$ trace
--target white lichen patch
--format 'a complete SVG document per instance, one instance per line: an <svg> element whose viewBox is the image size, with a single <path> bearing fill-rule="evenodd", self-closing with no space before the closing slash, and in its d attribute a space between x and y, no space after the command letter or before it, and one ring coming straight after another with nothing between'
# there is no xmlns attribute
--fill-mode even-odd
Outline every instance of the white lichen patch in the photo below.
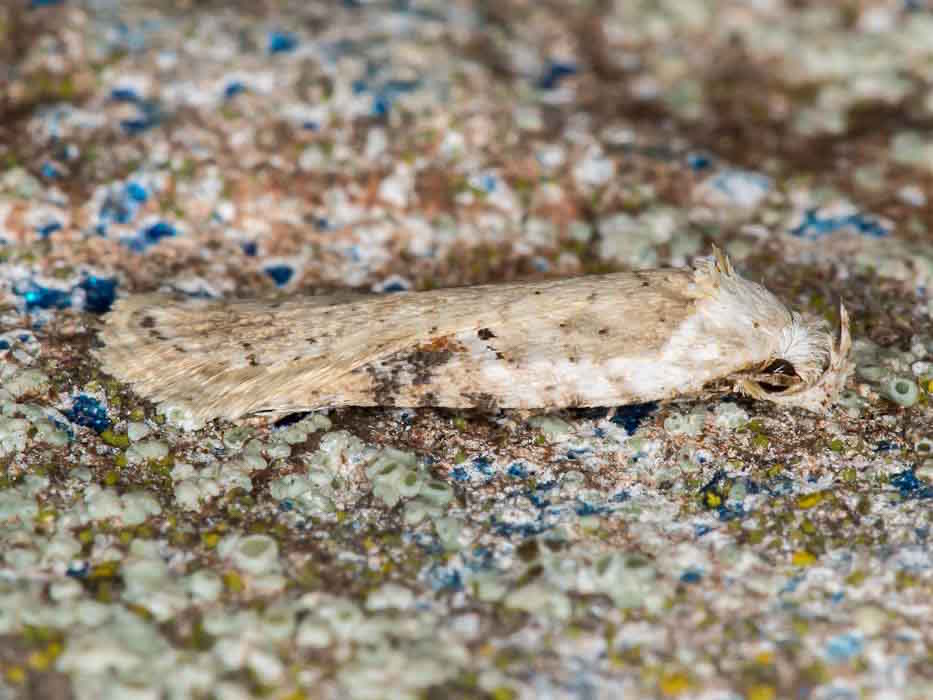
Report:
<svg viewBox="0 0 933 700"><path fill-rule="evenodd" d="M163 459L169 454L169 446L165 441L159 440L146 440L134 444L129 447L126 452L127 461L131 464L139 464L155 460L155 461Z"/></svg>
<svg viewBox="0 0 933 700"><path fill-rule="evenodd" d="M218 555L229 560L236 567L246 573L256 575L273 572L279 568L279 549L276 540L269 536L260 534L243 536L238 534L233 534L222 539L217 546Z"/></svg>
<svg viewBox="0 0 933 700"><path fill-rule="evenodd" d="M207 501L220 495L225 489L225 485L230 485L232 480L239 486L248 486L247 491L251 489L251 481L247 475L241 475L239 480L232 479L232 471L222 484L220 479L221 467L218 463L198 471L192 465L185 463L177 463L173 469L172 476L174 483L174 495L176 503L183 508L190 511L196 511Z"/></svg>
<svg viewBox="0 0 933 700"><path fill-rule="evenodd" d="M472 539L472 532L463 519L455 516L443 516L434 518L433 521L438 540L442 547L448 551L456 551L468 545Z"/></svg>
<svg viewBox="0 0 933 700"><path fill-rule="evenodd" d="M329 430L332 424L329 418L325 415L321 413L312 413L296 423L274 432L271 437L275 441L280 441L289 445L293 445L301 443L305 441L309 435L322 430ZM238 430L234 428L230 430Z"/></svg>
<svg viewBox="0 0 933 700"><path fill-rule="evenodd" d="M706 423L707 411L705 407L699 406L688 412L674 412L666 418L663 425L666 431L674 435L685 435L691 437L695 437L701 433Z"/></svg>
<svg viewBox="0 0 933 700"><path fill-rule="evenodd" d="M124 600L147 610L159 621L165 622L190 605L191 600L185 588L159 555L157 547L144 548L143 541L133 541L129 558L122 562L121 571L125 586L122 596Z"/></svg>
<svg viewBox="0 0 933 700"><path fill-rule="evenodd" d="M406 503L404 515L405 524L413 526L428 518L437 521L446 511L447 507L454 497L453 489L445 482L431 478L425 482L417 496Z"/></svg>
<svg viewBox="0 0 933 700"><path fill-rule="evenodd" d="M425 484L425 475L418 469L416 457L412 454L389 448L367 467L365 472L372 484L373 494L391 508L395 506L400 500L414 497L418 495Z"/></svg>
<svg viewBox="0 0 933 700"><path fill-rule="evenodd" d="M139 442L148 436L151 432L151 428L147 423L140 421L128 421L126 427L128 439L132 442Z"/></svg>
<svg viewBox="0 0 933 700"><path fill-rule="evenodd" d="M371 592L368 596L366 602L366 609L374 611L391 609L400 610L406 610L412 608L414 601L414 596L411 590L405 587L395 584L390 583L384 585L378 589Z"/></svg>
<svg viewBox="0 0 933 700"><path fill-rule="evenodd" d="M114 489L100 487L96 484L91 484L86 487L83 497L85 505L84 517L92 521L114 519L126 526L133 526L141 524L150 516L160 514L162 510L159 501L150 493L143 491L135 491L121 495Z"/></svg>
<svg viewBox="0 0 933 700"><path fill-rule="evenodd" d="M749 419L749 413L736 404L729 402L724 402L717 405L714 410L714 424L721 429L734 430L741 427L747 423Z"/></svg>
<svg viewBox="0 0 933 700"><path fill-rule="evenodd" d="M569 423L554 415L533 416L528 420L528 424L533 428L540 432L546 439L553 441L558 441L565 439L573 434L573 428Z"/></svg>
<svg viewBox="0 0 933 700"><path fill-rule="evenodd" d="M167 424L182 430L189 431L195 431L203 428L206 422L204 418L196 413L190 406L170 401L162 402L157 406L158 410L165 418Z"/></svg>
<svg viewBox="0 0 933 700"><path fill-rule="evenodd" d="M28 431L30 427L30 423L25 419L0 416L0 457L23 451L25 449L28 439Z"/></svg>
<svg viewBox="0 0 933 700"><path fill-rule="evenodd" d="M47 477L28 473L21 483L13 487L0 490L0 522L12 520L17 520L24 524L32 520L38 513L38 506L35 496L48 487L49 481Z"/></svg>
<svg viewBox="0 0 933 700"><path fill-rule="evenodd" d="M49 388L50 382L49 377L41 371L36 369L24 369L14 373L12 376L3 379L2 385L4 390L15 400L27 395L33 395L45 392Z"/></svg>
<svg viewBox="0 0 933 700"><path fill-rule="evenodd" d="M729 218L751 218L772 189L773 185L771 178L756 172L737 170L727 170L715 174L702 181L695 189L693 195L696 200L713 208L717 212Z"/></svg>
<svg viewBox="0 0 933 700"><path fill-rule="evenodd" d="M601 238L599 252L603 259L620 261L635 268L655 267L658 263L657 246L670 241L673 235L684 223L681 215L673 208L659 207L634 216L624 213L614 214L600 221L598 225Z"/></svg>
<svg viewBox="0 0 933 700"><path fill-rule="evenodd" d="M185 587L189 594L195 602L200 601L210 602L216 600L220 595L223 589L223 582L218 574L208 569L202 569L193 572L186 577L184 583Z"/></svg>

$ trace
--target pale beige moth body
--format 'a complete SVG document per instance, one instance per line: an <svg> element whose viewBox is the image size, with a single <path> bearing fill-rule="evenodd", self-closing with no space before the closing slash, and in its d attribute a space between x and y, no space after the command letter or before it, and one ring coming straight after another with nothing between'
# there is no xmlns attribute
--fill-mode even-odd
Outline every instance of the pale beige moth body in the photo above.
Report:
<svg viewBox="0 0 933 700"><path fill-rule="evenodd" d="M104 345L97 352L105 370L149 399L183 405L199 417L237 419L252 414L277 414L335 406L426 406L539 409L616 405L675 398L731 388L768 400L822 411L831 401L849 374L847 319L843 309L841 338L838 348L823 322L794 314L764 287L738 276L727 259L720 255L698 262L694 270L670 269L344 299L313 297L274 302L250 301L176 300L159 294L120 299L100 335Z"/></svg>

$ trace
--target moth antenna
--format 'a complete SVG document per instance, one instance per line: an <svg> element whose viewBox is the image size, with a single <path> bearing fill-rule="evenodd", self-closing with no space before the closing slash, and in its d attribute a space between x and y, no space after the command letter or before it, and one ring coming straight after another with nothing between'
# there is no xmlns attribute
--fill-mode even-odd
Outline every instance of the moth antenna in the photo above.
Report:
<svg viewBox="0 0 933 700"><path fill-rule="evenodd" d="M715 265L718 271L723 274L730 277L735 275L735 271L730 259L727 254L714 244L712 247L715 261Z"/></svg>
<svg viewBox="0 0 933 700"><path fill-rule="evenodd" d="M840 299L840 334L838 348L831 345L830 352L830 363L833 368L839 370L847 360L852 344L849 313Z"/></svg>

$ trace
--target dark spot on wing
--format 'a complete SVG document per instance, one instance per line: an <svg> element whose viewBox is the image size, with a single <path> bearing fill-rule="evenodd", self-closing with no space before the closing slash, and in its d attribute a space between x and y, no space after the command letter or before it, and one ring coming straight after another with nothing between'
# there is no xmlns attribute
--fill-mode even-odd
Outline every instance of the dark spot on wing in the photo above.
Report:
<svg viewBox="0 0 933 700"><path fill-rule="evenodd" d="M401 394L411 393L411 386L423 386L431 383L436 369L450 361L456 350L463 349L450 342L449 338L443 337L421 346L394 354L377 364L368 366L366 370L372 381L374 397L380 405L391 406L397 405Z"/></svg>
<svg viewBox="0 0 933 700"><path fill-rule="evenodd" d="M497 337L490 329L486 328L480 328L477 333L478 337L483 340L488 340Z"/></svg>
<svg viewBox="0 0 933 700"><path fill-rule="evenodd" d="M372 387L373 397L378 405L387 406L391 406L395 405L397 395L402 385L399 379L399 369L393 370L381 365L370 365L365 368L370 377Z"/></svg>
<svg viewBox="0 0 933 700"><path fill-rule="evenodd" d="M428 384L431 380L434 369L447 363L453 357L453 352L449 349L425 349L419 348L411 352L407 358L403 358L402 363L406 362L410 365L413 376L412 383L416 385Z"/></svg>
<svg viewBox="0 0 933 700"><path fill-rule="evenodd" d="M481 392L477 393L462 393L463 396L472 402L473 407L483 411L490 412L497 410L498 406L497 400L492 394L485 392Z"/></svg>

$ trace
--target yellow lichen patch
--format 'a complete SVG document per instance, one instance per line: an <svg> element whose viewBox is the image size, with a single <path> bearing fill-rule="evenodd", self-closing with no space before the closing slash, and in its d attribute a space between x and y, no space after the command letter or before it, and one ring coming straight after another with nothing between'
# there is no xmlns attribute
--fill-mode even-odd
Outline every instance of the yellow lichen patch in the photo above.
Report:
<svg viewBox="0 0 933 700"><path fill-rule="evenodd" d="M750 688L746 696L747 700L773 700L777 697L776 690L773 686L759 684Z"/></svg>
<svg viewBox="0 0 933 700"><path fill-rule="evenodd" d="M4 679L9 683L16 685L22 684L26 678L25 670L19 666L11 666L4 670Z"/></svg>
<svg viewBox="0 0 933 700"><path fill-rule="evenodd" d="M752 440L752 445L757 448L767 448L770 444L770 439L766 435L760 434L756 434Z"/></svg>
<svg viewBox="0 0 933 700"><path fill-rule="evenodd" d="M849 574L845 579L845 584L852 586L858 586L862 584L868 576L867 572L861 570L857 570Z"/></svg>
<svg viewBox="0 0 933 700"><path fill-rule="evenodd" d="M762 651L755 655L754 659L757 664L764 665L770 665L773 663L774 659L773 653L769 651Z"/></svg>
<svg viewBox="0 0 933 700"><path fill-rule="evenodd" d="M792 556L792 565L800 567L808 567L813 565L818 560L811 552L804 550L796 550Z"/></svg>
<svg viewBox="0 0 933 700"><path fill-rule="evenodd" d="M796 502L797 509L809 509L814 507L821 503L826 497L826 492L814 492L816 493L807 494L799 497Z"/></svg>
<svg viewBox="0 0 933 700"><path fill-rule="evenodd" d="M233 593L237 593L242 592L245 586L242 577L236 571L229 571L223 574L223 581L226 589Z"/></svg>
<svg viewBox="0 0 933 700"><path fill-rule="evenodd" d="M308 697L307 694L300 690L296 690L291 692L286 695L282 696L281 700L307 700Z"/></svg>
<svg viewBox="0 0 933 700"><path fill-rule="evenodd" d="M100 432L100 439L106 444L113 447L124 449L128 447L130 443L128 436L124 434L118 434L109 429Z"/></svg>
<svg viewBox="0 0 933 700"><path fill-rule="evenodd" d="M92 580L108 579L116 576L119 570L119 564L115 562L105 562L92 567L89 573L88 578Z"/></svg>
<svg viewBox="0 0 933 700"><path fill-rule="evenodd" d="M664 695L668 697L677 697L690 688L690 681L686 674L679 672L665 674L659 681L659 688Z"/></svg>
<svg viewBox="0 0 933 700"><path fill-rule="evenodd" d="M491 691L491 697L495 700L512 700L516 697L516 693L510 688L506 686L500 686Z"/></svg>
<svg viewBox="0 0 933 700"><path fill-rule="evenodd" d="M53 662L60 654L62 650L62 645L58 642L51 642L45 649L33 651L27 658L27 665L31 668L38 671L43 671L48 670Z"/></svg>

